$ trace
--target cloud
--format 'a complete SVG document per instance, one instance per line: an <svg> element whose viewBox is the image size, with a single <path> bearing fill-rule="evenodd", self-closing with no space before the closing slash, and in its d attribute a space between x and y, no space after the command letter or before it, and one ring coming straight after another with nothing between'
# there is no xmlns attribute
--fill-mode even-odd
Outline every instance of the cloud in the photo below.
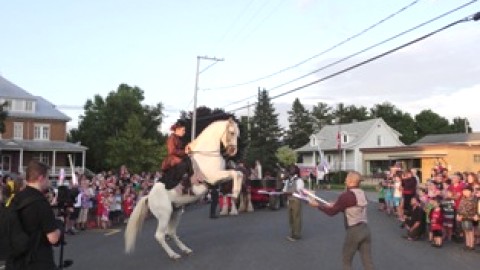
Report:
<svg viewBox="0 0 480 270"><path fill-rule="evenodd" d="M471 26L455 28L409 47L339 76L289 95L288 99L293 100L297 95L304 104L315 104L320 100L334 106L340 102L370 107L375 104L389 101L401 109L413 115L424 109L431 109L441 115L451 119L456 116L468 117L474 130L480 130L480 117L474 102L476 97L480 97L480 85L478 80L480 72L480 63L477 58L480 41L479 30ZM317 75L317 79L368 58L367 55ZM331 59L318 64L322 66L333 61Z"/></svg>

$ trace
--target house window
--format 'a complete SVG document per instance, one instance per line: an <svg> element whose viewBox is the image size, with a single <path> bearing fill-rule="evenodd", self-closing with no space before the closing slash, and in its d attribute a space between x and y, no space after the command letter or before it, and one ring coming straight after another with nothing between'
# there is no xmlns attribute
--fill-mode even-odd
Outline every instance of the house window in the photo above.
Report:
<svg viewBox="0 0 480 270"><path fill-rule="evenodd" d="M475 154L474 157L474 163L480 163L480 154Z"/></svg>
<svg viewBox="0 0 480 270"><path fill-rule="evenodd" d="M381 146L382 144L382 136L381 135L377 135L377 146Z"/></svg>
<svg viewBox="0 0 480 270"><path fill-rule="evenodd" d="M33 112L34 110L34 105L33 101L27 100L25 102L25 111L28 112Z"/></svg>
<svg viewBox="0 0 480 270"><path fill-rule="evenodd" d="M12 103L12 111L23 111L24 109L24 104L23 100L13 100Z"/></svg>
<svg viewBox="0 0 480 270"><path fill-rule="evenodd" d="M33 159L46 164L49 165L50 157L49 152L38 152L33 155Z"/></svg>
<svg viewBox="0 0 480 270"><path fill-rule="evenodd" d="M14 133L13 138L16 139L22 140L23 138L23 126L24 126L23 122L14 122Z"/></svg>
<svg viewBox="0 0 480 270"><path fill-rule="evenodd" d="M49 140L50 136L50 125L46 124L35 124L34 127L34 139L37 140Z"/></svg>
<svg viewBox="0 0 480 270"><path fill-rule="evenodd" d="M349 139L347 134L343 134L342 137L342 143L346 144L346 143L350 142L347 140Z"/></svg>

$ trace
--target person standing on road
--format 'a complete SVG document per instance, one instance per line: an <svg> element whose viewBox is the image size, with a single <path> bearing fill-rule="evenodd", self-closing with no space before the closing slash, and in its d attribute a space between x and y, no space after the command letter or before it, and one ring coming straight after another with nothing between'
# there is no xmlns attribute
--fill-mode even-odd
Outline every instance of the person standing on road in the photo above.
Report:
<svg viewBox="0 0 480 270"><path fill-rule="evenodd" d="M302 209L300 200L292 196L292 194L299 191L304 188L304 184L303 180L299 177L300 173L299 167L293 164L289 169L290 178L287 181L285 185L283 190L288 197L288 213L290 230L290 234L287 238L291 242L301 239L301 233Z"/></svg>
<svg viewBox="0 0 480 270"><path fill-rule="evenodd" d="M337 201L333 204L322 204L315 200L310 200L309 204L313 207L317 208L328 215L333 216L340 212L344 212L345 220L346 235L343 247L343 270L351 270L353 258L358 249L360 253L362 263L365 270L370 270L374 269L371 253L371 235L370 230L367 224L367 200L364 191L359 188L361 180L361 175L357 172L353 171L348 173L345 181L346 187L346 191L339 195Z"/></svg>
<svg viewBox="0 0 480 270"><path fill-rule="evenodd" d="M38 161L31 161L26 170L27 185L25 189L18 193L11 204L16 205L21 205L26 201L31 201L35 200L35 202L27 205L19 211L19 218L24 230L30 238L31 245L29 249L29 254L25 255L27 258L14 258L8 257L6 265L6 269L32 269L52 270L57 269L54 261L54 257L52 245L58 244L61 236L61 233L52 209L44 194L49 185L48 172L48 166Z"/></svg>

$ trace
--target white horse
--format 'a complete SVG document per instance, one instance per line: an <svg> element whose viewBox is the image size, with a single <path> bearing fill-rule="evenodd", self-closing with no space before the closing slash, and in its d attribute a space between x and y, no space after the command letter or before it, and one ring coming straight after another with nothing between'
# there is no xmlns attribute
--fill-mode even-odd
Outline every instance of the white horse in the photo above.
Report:
<svg viewBox="0 0 480 270"><path fill-rule="evenodd" d="M176 189L166 190L164 184L159 182L155 184L149 194L140 199L134 209L128 221L125 233L125 249L127 253L131 253L134 249L136 238L142 226L149 209L158 221L155 237L160 244L164 249L170 258L178 260L181 256L171 249L164 239L167 234L185 254L189 254L193 251L179 240L176 231L182 211L182 206L198 200L204 196L208 189L206 185L201 183L196 183L192 185L193 195L184 195ZM240 172L233 170L225 170L225 162L220 153L220 143L225 147L227 155L234 156L237 151L237 143L239 135L239 129L236 123L231 119L227 120L220 120L212 123L190 144L192 152L191 157L194 169L194 179L199 174L204 176L205 181L213 185L219 182L233 179L233 187L232 198L236 199L240 191L243 178L243 176Z"/></svg>

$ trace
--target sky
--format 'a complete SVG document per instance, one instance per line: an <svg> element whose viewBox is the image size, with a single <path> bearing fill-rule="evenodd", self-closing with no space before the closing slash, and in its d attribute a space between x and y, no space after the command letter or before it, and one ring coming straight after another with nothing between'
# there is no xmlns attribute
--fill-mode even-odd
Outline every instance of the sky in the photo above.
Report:
<svg viewBox="0 0 480 270"><path fill-rule="evenodd" d="M253 109L236 109L255 103L258 87L268 89L271 97L317 80L415 39L432 31L480 11L480 1L414 0L385 1L381 0L347 1L305 0L187 0L177 1L155 0L85 0L81 1L25 0L12 1L0 0L0 75L34 95L43 96L71 118L68 127L76 127L86 101L98 94L105 97L123 83L144 89L145 104L151 105L163 103L166 117L161 129L166 132L182 111L192 111L198 56L215 57L224 61L201 59L198 80L197 105L224 109L239 115L253 114ZM450 120L457 116L467 117L474 131L480 131L480 111L477 107L480 94L480 54L477 49L480 42L480 22L467 21L454 26L433 36L351 71L272 100L279 115L280 125L287 126L287 113L296 97L308 108L322 101L334 107L339 103L369 106L387 101L413 115L425 109L431 109ZM471 4L442 18L328 68L324 67L465 4ZM382 20L379 25L327 52L323 52ZM299 77L303 78L283 86L277 87ZM383 20L403 8L405 9L389 19Z"/></svg>

